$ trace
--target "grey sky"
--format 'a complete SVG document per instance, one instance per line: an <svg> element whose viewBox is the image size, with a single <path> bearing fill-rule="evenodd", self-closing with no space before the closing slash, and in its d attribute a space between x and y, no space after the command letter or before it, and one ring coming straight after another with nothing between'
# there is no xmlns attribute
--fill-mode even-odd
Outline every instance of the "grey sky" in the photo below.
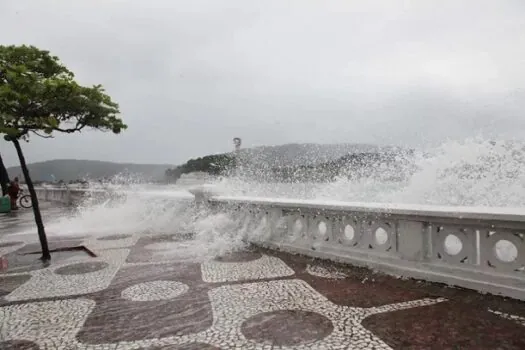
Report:
<svg viewBox="0 0 525 350"><path fill-rule="evenodd" d="M231 150L233 136L242 136L245 146L294 142L358 142L409 145L443 142L447 138L465 138L482 132L512 138L525 136L525 2L521 0L416 0L412 1L334 0L185 0L120 1L116 0L0 0L0 42L4 44L31 44L50 50L61 58L83 84L101 83L121 106L122 115L130 129L118 136L93 132L47 140L34 139L25 147L29 161L63 158L94 159L127 162L180 163L191 157ZM12 147L1 140L0 151L9 165L17 163Z"/></svg>

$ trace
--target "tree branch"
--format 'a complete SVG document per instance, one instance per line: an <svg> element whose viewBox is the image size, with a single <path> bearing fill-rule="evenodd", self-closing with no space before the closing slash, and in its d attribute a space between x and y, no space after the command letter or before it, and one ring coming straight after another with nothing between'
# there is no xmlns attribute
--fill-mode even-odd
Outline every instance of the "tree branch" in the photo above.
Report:
<svg viewBox="0 0 525 350"><path fill-rule="evenodd" d="M79 127L79 123L76 124L78 125L73 128L67 128L65 129L57 127L53 128L53 130L65 133L70 133L79 132L87 125L80 125Z"/></svg>
<svg viewBox="0 0 525 350"><path fill-rule="evenodd" d="M46 139L53 138L54 138L53 135L43 135L34 130L30 131L32 132L36 135L42 138L48 138Z"/></svg>

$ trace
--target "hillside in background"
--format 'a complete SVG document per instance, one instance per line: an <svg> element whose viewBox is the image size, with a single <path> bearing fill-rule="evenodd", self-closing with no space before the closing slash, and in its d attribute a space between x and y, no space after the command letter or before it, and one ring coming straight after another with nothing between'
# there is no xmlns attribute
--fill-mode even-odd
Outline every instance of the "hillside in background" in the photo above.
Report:
<svg viewBox="0 0 525 350"><path fill-rule="evenodd" d="M277 146L265 146L241 150L237 156L232 153L217 154L189 160L180 166L149 164L131 164L72 159L54 160L29 164L29 168L34 181L63 181L67 182L86 179L94 180L111 177L121 174L129 174L148 181L175 181L185 174L200 172L212 175L224 175L235 174L249 177L258 181L329 181L340 175L351 176L358 173L366 177L366 169L381 164L392 166L399 164L400 154L404 160L407 151L398 148L356 144L335 144L331 145L313 144L288 144ZM21 175L20 167L12 167L8 169L10 178ZM350 169L351 173L346 172Z"/></svg>
<svg viewBox="0 0 525 350"><path fill-rule="evenodd" d="M237 175L257 181L282 182L318 182L333 181L337 176L356 177L366 177L376 175L378 167L388 167L389 173L394 177L399 177L401 170L405 169L411 157L411 151L393 147L381 147L366 145L343 144L331 145L305 144L287 144L289 145L260 147L242 150L237 155L230 153L211 155L190 160L186 163L166 171L166 178L170 181L175 181L185 174L197 172L202 172L213 175Z"/></svg>
<svg viewBox="0 0 525 350"><path fill-rule="evenodd" d="M244 159L249 159L251 163L262 165L266 167L301 166L306 166L320 164L330 162L351 154L389 152L396 148L390 147L383 147L365 144L321 144L305 143L303 144L288 144L276 146L264 146L245 149L241 150L241 154Z"/></svg>
<svg viewBox="0 0 525 350"><path fill-rule="evenodd" d="M137 164L133 164L106 162L101 161L81 160L63 159L61 160L54 160L28 164L31 176L34 181L58 181L62 180L66 182L84 179L94 179L109 178L119 174L129 174L153 181L160 181L164 180L166 170L173 165ZM21 176L21 171L20 167L12 167L7 169L10 177Z"/></svg>

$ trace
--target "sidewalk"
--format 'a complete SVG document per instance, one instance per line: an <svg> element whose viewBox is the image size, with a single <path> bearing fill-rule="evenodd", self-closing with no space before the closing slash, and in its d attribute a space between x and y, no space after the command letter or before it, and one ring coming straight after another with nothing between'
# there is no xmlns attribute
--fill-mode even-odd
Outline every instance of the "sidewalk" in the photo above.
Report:
<svg viewBox="0 0 525 350"><path fill-rule="evenodd" d="M3 239L3 236L17 232L34 229L35 227L34 215L32 209L27 209L19 208L21 209L7 213L0 213L0 240ZM45 221L49 218L53 218L58 217L66 213L68 209L65 207L57 206L43 201L40 205L41 213Z"/></svg>
<svg viewBox="0 0 525 350"><path fill-rule="evenodd" d="M257 249L236 253L201 263L180 260L166 253L165 249L177 244L187 244L174 235L115 235L102 237L83 237L72 240L51 239L51 249L67 246L84 246L97 253L97 257L91 257L84 251L54 253L51 266L44 266L36 260L39 255L21 255L39 248L38 244L29 242L30 237L19 236L19 241L0 241L0 253L9 259L9 270L0 272L0 349L291 349L525 349L525 303L419 281L397 279L358 268L340 266L303 257Z"/></svg>

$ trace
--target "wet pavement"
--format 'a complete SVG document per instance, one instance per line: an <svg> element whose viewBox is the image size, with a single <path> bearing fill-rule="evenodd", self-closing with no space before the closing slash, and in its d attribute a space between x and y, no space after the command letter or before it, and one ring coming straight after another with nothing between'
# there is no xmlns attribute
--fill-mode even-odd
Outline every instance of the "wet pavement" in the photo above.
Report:
<svg viewBox="0 0 525 350"><path fill-rule="evenodd" d="M32 230L35 227L32 209L25 209L21 208L8 214L0 213L0 240L3 236L19 232L23 232ZM49 203L44 202L40 203L41 211L44 221L66 214L70 209L60 206L53 205Z"/></svg>
<svg viewBox="0 0 525 350"><path fill-rule="evenodd" d="M107 236L54 237L49 240L52 248L57 250L50 265L38 263L38 254L27 254L38 250L34 235L0 236L0 254L9 260L9 268L0 272L0 349L316 349L525 349L525 303L513 300L412 280L403 280L361 269L253 247L202 262L193 262L184 257L166 254L166 247L191 244L191 234L155 235L127 235L116 233ZM73 251L59 251L66 247L78 247Z"/></svg>

